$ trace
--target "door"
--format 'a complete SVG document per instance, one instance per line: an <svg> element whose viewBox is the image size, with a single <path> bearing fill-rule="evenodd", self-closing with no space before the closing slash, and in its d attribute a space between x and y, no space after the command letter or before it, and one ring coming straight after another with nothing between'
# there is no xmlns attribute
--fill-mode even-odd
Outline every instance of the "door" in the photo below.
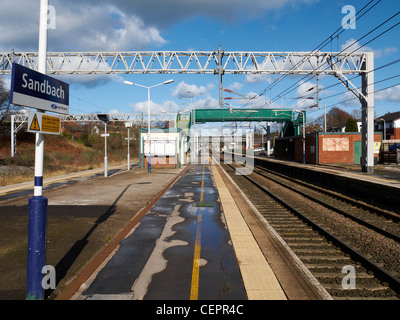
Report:
<svg viewBox="0 0 400 320"><path fill-rule="evenodd" d="M360 164L360 160L362 152L362 148L361 141L354 141L354 164Z"/></svg>

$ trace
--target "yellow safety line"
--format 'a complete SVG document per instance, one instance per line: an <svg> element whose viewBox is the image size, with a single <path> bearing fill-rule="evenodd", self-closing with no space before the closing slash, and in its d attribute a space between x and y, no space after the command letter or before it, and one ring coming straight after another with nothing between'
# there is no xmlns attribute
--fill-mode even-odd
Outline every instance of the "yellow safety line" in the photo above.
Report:
<svg viewBox="0 0 400 320"><path fill-rule="evenodd" d="M199 280L200 255L201 249L201 231L202 217L201 212L198 216L197 221L196 236L194 253L192 274L191 287L190 300L198 300ZM204 181L205 167L205 163L203 166L203 173L202 178L200 202L204 201L203 200L204 194Z"/></svg>
<svg viewBox="0 0 400 320"><path fill-rule="evenodd" d="M192 276L191 287L190 300L197 300L198 298L199 282L199 272L200 262L201 240L201 230L202 216L201 213L198 217L197 222L196 237L194 254L193 265Z"/></svg>

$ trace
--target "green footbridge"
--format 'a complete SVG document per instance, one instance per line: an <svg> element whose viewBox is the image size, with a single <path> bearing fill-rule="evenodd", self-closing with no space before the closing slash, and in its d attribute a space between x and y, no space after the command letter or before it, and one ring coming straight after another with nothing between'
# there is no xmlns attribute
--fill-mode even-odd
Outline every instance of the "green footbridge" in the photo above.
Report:
<svg viewBox="0 0 400 320"><path fill-rule="evenodd" d="M295 136L300 135L300 128L303 124L303 113L305 117L305 112L301 112L299 113L289 109L199 109L194 111L194 115L195 123L218 122L246 122L253 121L258 122L262 121L277 122L284 122L285 124L280 137L291 136ZM177 116L177 128L180 128L186 132L189 140L189 136L192 120L192 111L191 113L179 114Z"/></svg>

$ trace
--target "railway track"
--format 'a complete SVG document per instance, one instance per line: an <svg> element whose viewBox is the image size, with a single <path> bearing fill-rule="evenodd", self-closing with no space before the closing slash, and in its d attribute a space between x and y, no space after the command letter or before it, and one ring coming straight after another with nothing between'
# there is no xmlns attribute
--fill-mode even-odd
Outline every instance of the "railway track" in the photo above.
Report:
<svg viewBox="0 0 400 320"><path fill-rule="evenodd" d="M299 194L340 214L395 241L400 242L400 215L365 203L348 197L341 194L330 191L299 180L291 178L258 166L255 169L257 174L271 180L276 183Z"/></svg>
<svg viewBox="0 0 400 320"><path fill-rule="evenodd" d="M400 245L399 241L400 227L396 214L370 205L355 202L351 199L293 180L258 167L249 175L236 175L235 171L239 166L235 164L229 165L221 163L221 165L253 203L270 224L280 235L331 295L335 299L400 299Z"/></svg>

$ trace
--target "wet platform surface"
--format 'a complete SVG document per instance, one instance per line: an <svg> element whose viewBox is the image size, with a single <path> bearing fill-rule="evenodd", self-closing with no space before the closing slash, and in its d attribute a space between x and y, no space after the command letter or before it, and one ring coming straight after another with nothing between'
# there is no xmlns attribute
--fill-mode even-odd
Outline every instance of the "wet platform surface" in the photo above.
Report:
<svg viewBox="0 0 400 320"><path fill-rule="evenodd" d="M210 165L197 164L189 167L181 178L167 191L141 220L139 225L121 242L119 247L109 260L95 275L92 280L76 299L114 299L155 300L162 299L189 300L204 299L211 300L248 299L225 220L217 189L213 178Z"/></svg>

